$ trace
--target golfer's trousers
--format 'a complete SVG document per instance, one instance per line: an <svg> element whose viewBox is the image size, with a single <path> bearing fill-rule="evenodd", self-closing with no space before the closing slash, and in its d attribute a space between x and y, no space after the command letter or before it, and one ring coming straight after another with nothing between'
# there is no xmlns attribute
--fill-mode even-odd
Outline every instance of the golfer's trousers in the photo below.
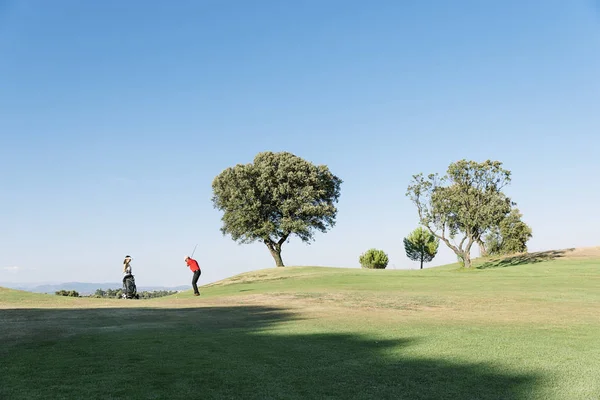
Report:
<svg viewBox="0 0 600 400"><path fill-rule="evenodd" d="M194 293L199 293L197 285L197 282L201 274L201 269L194 271L192 280L192 284L194 291Z"/></svg>

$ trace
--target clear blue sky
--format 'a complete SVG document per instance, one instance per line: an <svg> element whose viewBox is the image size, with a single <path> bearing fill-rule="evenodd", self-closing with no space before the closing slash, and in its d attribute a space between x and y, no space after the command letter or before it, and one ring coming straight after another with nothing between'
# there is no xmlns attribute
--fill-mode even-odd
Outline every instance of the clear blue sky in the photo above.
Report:
<svg viewBox="0 0 600 400"><path fill-rule="evenodd" d="M295 238L282 249L285 264L357 267L360 253L371 247L383 248L391 257L390 268L417 268L404 254L402 238L417 226L416 209L404 195L412 174L440 172L457 159L500 160L514 175L508 190L534 231L530 250L600 245L600 6L592 0L426 1L275 0L239 1L0 1L0 282L120 281L122 257L131 253L138 286L187 284L192 276L182 260L198 242L197 258L204 270L200 284L275 264L263 244L239 245L219 232L221 214L210 203L212 179L226 167L251 161L258 151L289 151L318 164L326 164L344 180L336 227L307 246ZM450 251L443 247L429 267L457 260Z"/></svg>

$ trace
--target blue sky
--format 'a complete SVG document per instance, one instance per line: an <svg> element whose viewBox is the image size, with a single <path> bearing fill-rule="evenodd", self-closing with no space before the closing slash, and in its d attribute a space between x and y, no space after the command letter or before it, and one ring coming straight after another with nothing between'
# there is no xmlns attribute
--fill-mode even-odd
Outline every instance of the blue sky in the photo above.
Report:
<svg viewBox="0 0 600 400"><path fill-rule="evenodd" d="M324 265L359 268L358 255L373 246L390 254L390 268L418 268L404 254L402 238L418 225L416 210L404 193L414 173L444 172L449 163L461 159L498 159L513 172L513 182L507 189L533 230L530 250L600 245L600 184L600 8L595 1L372 1L310 0L291 2L271 0L245 1L0 1L0 282L120 281L121 259L129 253L138 285L186 285L192 277L182 259L199 243L195 256L204 269L200 284L275 264L264 244L239 245L219 233L221 215L210 203L212 178L231 165L250 162L259 151L288 151L318 164L327 164L343 181L337 226L308 246L293 238L282 250L286 265ZM455 261L455 255L443 246L429 267Z"/></svg>

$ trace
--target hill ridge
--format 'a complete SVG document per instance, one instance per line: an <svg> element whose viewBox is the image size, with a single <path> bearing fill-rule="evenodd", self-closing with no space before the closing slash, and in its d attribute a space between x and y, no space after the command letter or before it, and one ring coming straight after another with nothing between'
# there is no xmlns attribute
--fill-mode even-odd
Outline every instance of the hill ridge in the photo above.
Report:
<svg viewBox="0 0 600 400"><path fill-rule="evenodd" d="M600 246L593 246L589 247L576 247L546 250L506 255L480 257L474 258L472 270L478 270L510 266L527 265L538 263L544 261L552 261L560 259L600 259ZM291 278L284 271L294 270L299 272L295 276L304 276L317 273L344 271L366 271L359 267L338 267L302 265L292 265L294 266L264 268L240 273L202 286L211 287L260 281L262 276L262 281L268 281ZM451 263L422 269L386 269L381 271L389 272L394 271L399 273L420 272L459 269L459 263Z"/></svg>

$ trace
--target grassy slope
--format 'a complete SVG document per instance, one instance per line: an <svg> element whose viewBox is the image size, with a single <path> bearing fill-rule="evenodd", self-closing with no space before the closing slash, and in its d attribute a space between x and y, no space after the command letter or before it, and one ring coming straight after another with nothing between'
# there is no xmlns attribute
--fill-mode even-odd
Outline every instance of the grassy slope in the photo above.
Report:
<svg viewBox="0 0 600 400"><path fill-rule="evenodd" d="M270 269L244 274L201 288L202 296L194 299L189 292L160 299L133 301L65 298L0 289L0 341L7 344L0 349L0 375L7 379L0 389L0 398L119 398L127 393L130 398L189 398L197 394L203 398L313 398L476 399L600 399L600 320L597 308L600 303L599 258L577 256L573 253L479 261L473 271L459 271L454 265L417 271L373 271L331 268L294 268Z"/></svg>

